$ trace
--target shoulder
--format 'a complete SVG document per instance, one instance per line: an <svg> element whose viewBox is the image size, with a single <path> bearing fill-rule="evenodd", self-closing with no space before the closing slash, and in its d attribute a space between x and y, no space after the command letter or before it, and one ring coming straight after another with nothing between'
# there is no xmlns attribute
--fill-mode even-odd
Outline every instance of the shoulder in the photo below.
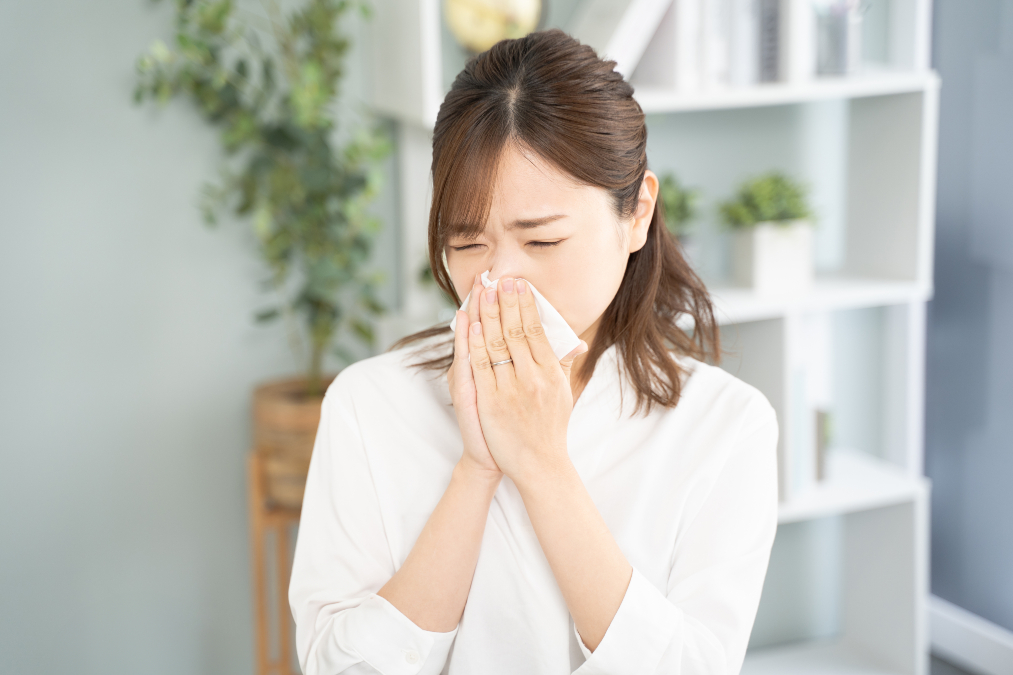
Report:
<svg viewBox="0 0 1013 675"><path fill-rule="evenodd" d="M327 421L333 452L347 452L348 438L354 438L359 450L369 461L375 480L392 480L397 477L399 487L410 494L414 489L411 479L437 470L442 475L449 464L452 469L455 451L460 457L460 434L446 378L442 370L419 368L412 365L444 353L437 339L434 344L439 350L432 354L418 354L419 344L414 344L357 361L341 371L327 389L321 408L321 424Z"/></svg>
<svg viewBox="0 0 1013 675"><path fill-rule="evenodd" d="M777 492L777 445L779 430L775 409L765 395L756 387L720 367L682 356L680 362L688 372L679 403L672 410L672 428L682 430L684 442L679 446L678 453L681 457L680 470L694 466L707 495L721 476L750 476L746 483L768 495Z"/></svg>
<svg viewBox="0 0 1013 675"><path fill-rule="evenodd" d="M383 400L390 405L422 396L440 398L446 387L442 372L412 366L428 356L438 356L440 346L444 343L443 339L432 339L378 354L355 362L342 369L325 391L324 405L340 402L353 403L358 407Z"/></svg>
<svg viewBox="0 0 1013 675"><path fill-rule="evenodd" d="M677 361L687 374L680 401L676 408L684 405L704 412L716 422L737 428L739 437L748 435L765 426L777 426L776 413L769 400L759 389L720 367L703 362L688 356L678 356Z"/></svg>

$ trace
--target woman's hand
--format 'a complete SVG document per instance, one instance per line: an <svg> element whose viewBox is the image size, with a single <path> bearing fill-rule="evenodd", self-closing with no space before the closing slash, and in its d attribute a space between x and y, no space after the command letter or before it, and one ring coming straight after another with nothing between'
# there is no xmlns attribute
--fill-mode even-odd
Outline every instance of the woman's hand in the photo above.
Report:
<svg viewBox="0 0 1013 675"><path fill-rule="evenodd" d="M458 310L455 336L454 357L453 363L447 373L448 385L462 436L464 449L462 457L459 463L463 468L494 480L498 480L502 473L490 453L480 424L475 383L469 359L469 343L468 334L471 321L465 312ZM480 294L482 285L477 275L471 292L473 298ZM475 303L470 301L469 306L474 307Z"/></svg>
<svg viewBox="0 0 1013 675"><path fill-rule="evenodd" d="M569 461L567 445L567 427L573 404L570 376L574 357L588 350L584 342L562 360L558 360L542 328L534 298L523 281L506 278L498 281L497 288L473 288L469 311L468 339L481 428L491 456L499 468L516 482L562 466ZM491 365L512 358L512 363Z"/></svg>

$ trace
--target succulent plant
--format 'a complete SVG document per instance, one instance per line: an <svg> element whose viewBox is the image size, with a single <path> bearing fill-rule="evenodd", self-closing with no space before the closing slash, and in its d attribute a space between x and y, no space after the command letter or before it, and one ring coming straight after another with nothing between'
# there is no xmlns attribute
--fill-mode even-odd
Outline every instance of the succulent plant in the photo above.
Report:
<svg viewBox="0 0 1013 675"><path fill-rule="evenodd" d="M734 228L750 227L762 222L785 222L812 217L812 211L808 203L805 188L779 171L772 171L744 182L734 197L720 205L720 212L723 222L728 226Z"/></svg>

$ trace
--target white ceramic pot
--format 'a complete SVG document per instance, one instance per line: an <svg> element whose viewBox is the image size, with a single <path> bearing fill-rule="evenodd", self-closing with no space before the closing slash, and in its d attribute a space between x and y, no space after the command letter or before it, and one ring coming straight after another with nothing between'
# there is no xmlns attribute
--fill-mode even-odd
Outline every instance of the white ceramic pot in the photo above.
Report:
<svg viewBox="0 0 1013 675"><path fill-rule="evenodd" d="M812 285L814 275L813 254L813 225L808 219L779 222L763 222L749 228L742 228L734 232L732 246L733 277L736 284L753 288L757 293L798 293L807 291Z"/></svg>

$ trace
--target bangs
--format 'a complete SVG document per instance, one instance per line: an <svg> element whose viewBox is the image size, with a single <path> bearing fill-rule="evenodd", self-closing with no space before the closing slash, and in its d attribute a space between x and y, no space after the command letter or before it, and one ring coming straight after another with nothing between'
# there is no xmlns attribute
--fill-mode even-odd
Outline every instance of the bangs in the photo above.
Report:
<svg viewBox="0 0 1013 675"><path fill-rule="evenodd" d="M494 186L502 153L510 134L504 115L495 110L491 110L477 120L460 120L457 126L460 132L451 136L442 150L447 159L439 163L434 157L434 165L443 168L439 175L434 175L434 196L431 215L435 220L439 247L442 251L449 239L457 236L473 240L483 232L491 207Z"/></svg>

